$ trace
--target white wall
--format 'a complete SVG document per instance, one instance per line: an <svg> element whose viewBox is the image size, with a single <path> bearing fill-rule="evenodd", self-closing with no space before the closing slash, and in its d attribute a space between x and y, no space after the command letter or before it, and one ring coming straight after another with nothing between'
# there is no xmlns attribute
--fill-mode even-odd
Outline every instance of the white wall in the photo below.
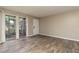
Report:
<svg viewBox="0 0 79 59"><path fill-rule="evenodd" d="M7 41L5 39L5 15L3 11L1 11L0 14L0 43L3 42Z"/></svg>
<svg viewBox="0 0 79 59"><path fill-rule="evenodd" d="M38 35L39 33L39 19L34 18L33 21L33 35Z"/></svg>
<svg viewBox="0 0 79 59"><path fill-rule="evenodd" d="M28 19L28 36L33 36L34 35L33 30L33 20L35 19L40 20L34 17L29 16ZM39 30L39 29L40 28L36 29L36 32L34 32L38 34ZM39 27L39 25L37 26ZM38 22L39 22L39 21L38 20Z"/></svg>
<svg viewBox="0 0 79 59"><path fill-rule="evenodd" d="M0 26L1 24L1 11L0 13ZM0 35L0 44L1 42L1 33ZM1 32L1 26L0 28L0 34Z"/></svg>
<svg viewBox="0 0 79 59"><path fill-rule="evenodd" d="M60 14L53 16L46 17L41 19L40 19L39 23L40 21L40 34L43 34L54 37L54 36L57 37L66 38L75 40L79 40L79 11L70 11L72 12L68 12Z"/></svg>

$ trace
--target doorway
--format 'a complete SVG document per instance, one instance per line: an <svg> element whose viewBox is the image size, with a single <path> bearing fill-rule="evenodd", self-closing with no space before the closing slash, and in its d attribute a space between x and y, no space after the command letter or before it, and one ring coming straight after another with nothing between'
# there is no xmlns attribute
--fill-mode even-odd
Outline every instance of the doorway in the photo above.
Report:
<svg viewBox="0 0 79 59"><path fill-rule="evenodd" d="M25 38L26 36L26 18L20 17L19 20L19 37L21 38Z"/></svg>
<svg viewBox="0 0 79 59"><path fill-rule="evenodd" d="M13 16L7 15L5 17L5 32L6 40L9 41L7 40L11 40L15 39L16 35L15 28L16 23L15 18L17 17Z"/></svg>

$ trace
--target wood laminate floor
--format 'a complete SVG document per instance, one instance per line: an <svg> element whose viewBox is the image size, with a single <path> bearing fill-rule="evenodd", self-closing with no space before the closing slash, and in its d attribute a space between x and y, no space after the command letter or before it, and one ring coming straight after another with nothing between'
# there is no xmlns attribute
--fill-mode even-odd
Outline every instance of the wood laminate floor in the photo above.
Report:
<svg viewBox="0 0 79 59"><path fill-rule="evenodd" d="M5 42L7 43L1 44L0 45L0 53L78 53L79 51L79 42L78 42L67 40L57 38L44 36L39 35L37 36L25 38L22 38L18 40L12 40Z"/></svg>

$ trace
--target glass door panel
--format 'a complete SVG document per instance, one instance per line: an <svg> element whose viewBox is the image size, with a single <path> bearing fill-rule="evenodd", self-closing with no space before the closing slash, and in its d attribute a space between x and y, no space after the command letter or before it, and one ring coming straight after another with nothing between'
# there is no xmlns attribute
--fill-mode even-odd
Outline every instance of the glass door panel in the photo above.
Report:
<svg viewBox="0 0 79 59"><path fill-rule="evenodd" d="M26 19L21 17L18 19L20 19L19 22L19 35L22 36L26 36Z"/></svg>
<svg viewBox="0 0 79 59"><path fill-rule="evenodd" d="M6 35L5 33L6 37L7 38L11 38L15 36L16 35L15 30L15 16L11 16L7 15L5 17L5 22L6 30L5 28Z"/></svg>

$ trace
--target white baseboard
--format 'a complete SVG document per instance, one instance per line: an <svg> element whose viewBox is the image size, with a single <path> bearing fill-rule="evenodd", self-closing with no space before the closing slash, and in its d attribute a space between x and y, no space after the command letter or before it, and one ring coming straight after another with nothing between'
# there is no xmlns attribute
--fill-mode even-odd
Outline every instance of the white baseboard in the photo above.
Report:
<svg viewBox="0 0 79 59"><path fill-rule="evenodd" d="M35 35L29 35L26 37L33 36L39 35L37 34Z"/></svg>
<svg viewBox="0 0 79 59"><path fill-rule="evenodd" d="M54 37L63 39L67 40L78 41L79 41L78 39L67 38L58 36L50 35L40 33L40 35L49 36L50 37Z"/></svg>
<svg viewBox="0 0 79 59"><path fill-rule="evenodd" d="M32 36L34 35L29 35L26 37Z"/></svg>

